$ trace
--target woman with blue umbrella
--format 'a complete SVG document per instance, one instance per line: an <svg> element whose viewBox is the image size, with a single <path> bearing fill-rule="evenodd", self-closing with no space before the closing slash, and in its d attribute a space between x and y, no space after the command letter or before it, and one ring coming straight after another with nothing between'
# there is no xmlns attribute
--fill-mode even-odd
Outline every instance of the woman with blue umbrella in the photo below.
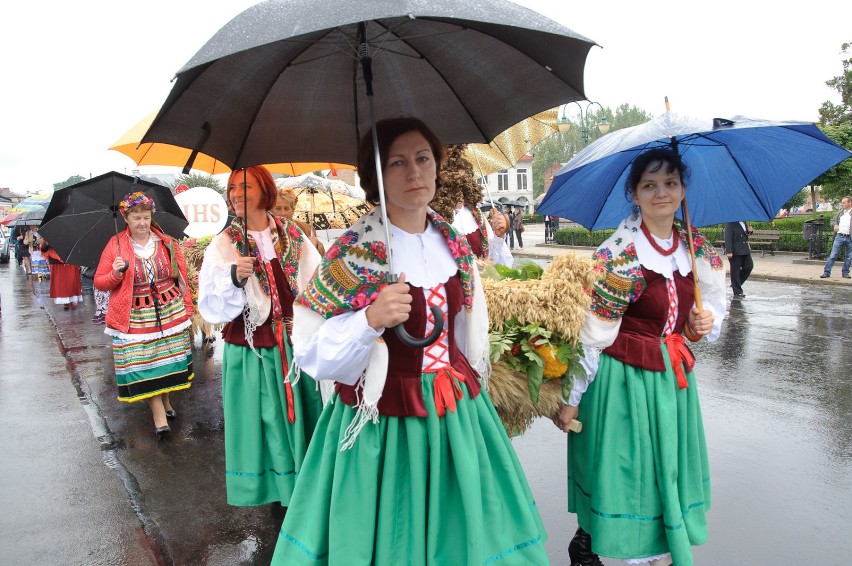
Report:
<svg viewBox="0 0 852 566"><path fill-rule="evenodd" d="M692 230L695 263L690 256L686 226L674 217L685 197L689 170L679 156L667 149L655 149L637 156L627 178L626 197L635 210L594 254L605 275L596 285L581 337L585 350L586 379L576 378L570 396L555 422L564 432L575 417L585 424L581 433L568 435L569 511L576 513L580 528L568 547L572 565L600 565L599 555L658 565L692 565L691 547L707 540L705 514L710 506L708 458L693 368L694 358L683 337L696 341L705 336L712 341L718 337L724 313L725 271L720 257L696 230ZM695 306L699 290L704 302L703 311Z"/></svg>

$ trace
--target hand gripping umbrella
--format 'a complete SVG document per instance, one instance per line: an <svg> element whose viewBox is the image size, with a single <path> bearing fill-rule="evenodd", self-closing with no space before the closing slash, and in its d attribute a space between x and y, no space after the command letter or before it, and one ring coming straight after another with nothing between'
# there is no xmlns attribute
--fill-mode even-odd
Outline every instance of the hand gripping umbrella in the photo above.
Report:
<svg viewBox="0 0 852 566"><path fill-rule="evenodd" d="M516 122L569 101L583 99L583 66L593 42L532 11L507 0L472 2L465 0L374 0L353 5L349 0L277 0L254 5L227 24L178 73L174 87L142 141L168 143L204 152L238 169L251 164L285 161L356 162L358 140L380 119L407 114L422 119L444 143L485 143ZM377 163L380 201L384 203L381 163ZM383 213L386 237L391 235ZM389 252L389 272L393 271Z"/></svg>

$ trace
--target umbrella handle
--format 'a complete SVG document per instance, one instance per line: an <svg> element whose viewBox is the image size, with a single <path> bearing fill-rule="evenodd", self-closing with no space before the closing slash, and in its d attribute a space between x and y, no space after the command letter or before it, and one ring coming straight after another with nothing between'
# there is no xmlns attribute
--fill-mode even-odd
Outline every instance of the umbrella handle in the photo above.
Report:
<svg viewBox="0 0 852 566"><path fill-rule="evenodd" d="M435 323L432 331L428 336L421 338L415 338L409 334L401 323L393 327L394 331L401 342L407 346L418 349L425 348L429 346L439 339L444 327L444 321L443 312L441 308L437 306L430 307ZM389 272L387 279L389 284L395 284L398 280L398 276Z"/></svg>
<svg viewBox="0 0 852 566"><path fill-rule="evenodd" d="M125 266L120 269L119 270L120 273L124 273L128 270L129 266L129 262L127 261L125 261Z"/></svg>
<svg viewBox="0 0 852 566"><path fill-rule="evenodd" d="M238 288L243 288L247 283L248 279L240 279L237 275L237 268L236 264L232 264L231 269L231 279L234 286Z"/></svg>
<svg viewBox="0 0 852 566"><path fill-rule="evenodd" d="M403 324L401 323L393 327L397 336L402 343L412 348L426 348L438 340L443 331L444 323L443 313L440 307L431 305L430 309L433 315L435 322L432 332L427 336L423 338L414 338L406 331Z"/></svg>

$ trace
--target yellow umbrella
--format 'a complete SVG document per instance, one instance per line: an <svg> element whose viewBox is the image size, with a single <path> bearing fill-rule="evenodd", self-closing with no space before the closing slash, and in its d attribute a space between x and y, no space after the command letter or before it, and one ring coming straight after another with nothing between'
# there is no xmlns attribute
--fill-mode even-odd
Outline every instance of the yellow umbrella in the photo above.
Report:
<svg viewBox="0 0 852 566"><path fill-rule="evenodd" d="M523 156L531 151L533 147L554 133L558 132L558 107L534 115L518 123L497 135L490 144L469 144L465 150L464 156L473 166L476 175L483 177L494 172L514 167Z"/></svg>
<svg viewBox="0 0 852 566"><path fill-rule="evenodd" d="M138 165L153 165L182 167L186 165L191 153L190 149L163 143L141 143L142 136L146 133L157 114L156 110L140 121L119 138L109 149L120 152L128 156ZM321 162L305 162L303 163L286 163L264 164L272 173L280 173L294 176L314 171L329 169L356 169L352 165ZM208 155L199 152L191 167L213 175L227 173L231 171L229 167L220 161Z"/></svg>

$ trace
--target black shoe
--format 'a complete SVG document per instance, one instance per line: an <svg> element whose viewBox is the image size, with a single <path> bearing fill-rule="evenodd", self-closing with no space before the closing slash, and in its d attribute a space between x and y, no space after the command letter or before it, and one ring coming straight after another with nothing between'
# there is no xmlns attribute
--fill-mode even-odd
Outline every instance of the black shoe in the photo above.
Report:
<svg viewBox="0 0 852 566"><path fill-rule="evenodd" d="M592 552L592 548L591 535L579 527L569 545L568 549L571 566L604 566L598 555Z"/></svg>
<svg viewBox="0 0 852 566"><path fill-rule="evenodd" d="M163 439L167 434L171 432L170 426L166 425L161 427L157 427L155 433L158 438L159 439Z"/></svg>
<svg viewBox="0 0 852 566"><path fill-rule="evenodd" d="M851 274L843 274L842 277L848 279L852 278L852 276L849 275Z"/></svg>
<svg viewBox="0 0 852 566"><path fill-rule="evenodd" d="M172 420L176 419L176 410L173 409L169 411L165 411L165 414L168 420Z"/></svg>
<svg viewBox="0 0 852 566"><path fill-rule="evenodd" d="M830 274L828 273L822 273L824 274L820 275L820 278L829 278L830 276Z"/></svg>

